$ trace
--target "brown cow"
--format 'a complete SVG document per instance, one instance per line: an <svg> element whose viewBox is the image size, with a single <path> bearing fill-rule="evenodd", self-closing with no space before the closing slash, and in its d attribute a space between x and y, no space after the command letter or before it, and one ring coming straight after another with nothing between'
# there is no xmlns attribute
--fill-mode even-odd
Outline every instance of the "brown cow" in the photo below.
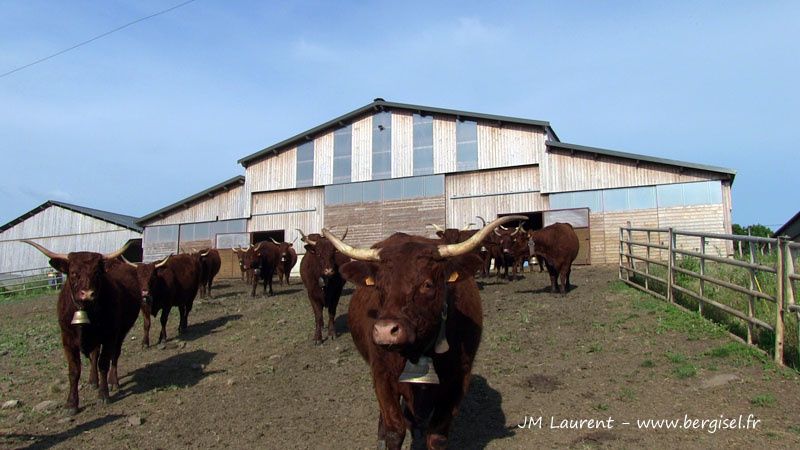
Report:
<svg viewBox="0 0 800 450"><path fill-rule="evenodd" d="M528 236L521 224L514 230L505 230L501 231L495 230L495 235L499 238L499 242L505 269L505 278L511 280L516 280L518 271L522 273L523 262L530 259L530 250L528 244ZM510 278L508 273L509 265L512 269L512 275Z"/></svg>
<svg viewBox="0 0 800 450"><path fill-rule="evenodd" d="M272 242L279 246L279 254L280 256L279 261L276 267L276 273L281 285L283 285L284 277L288 287L289 283L289 279L292 268L296 265L298 257L296 252L293 247L293 243L283 242L279 243L273 239Z"/></svg>
<svg viewBox="0 0 800 450"><path fill-rule="evenodd" d="M112 389L119 389L117 365L125 337L137 319L140 303L138 296L135 271L116 259L127 249L127 245L114 253L106 255L90 252L73 252L66 254L55 253L32 241L24 240L50 258L49 264L61 273L67 274L67 280L60 291L57 308L62 344L68 365L69 381L69 391L65 407L70 415L77 413L79 404L78 387L81 371L81 353L90 358L90 369L89 384L98 388L99 399L104 403L109 403L109 384Z"/></svg>
<svg viewBox="0 0 800 450"><path fill-rule="evenodd" d="M253 270L253 275L251 296L255 298L255 294L259 279L263 280L264 289L264 293L267 294L267 287L269 287L268 296L274 295L272 284L274 274L280 258L278 246L270 242L263 241L257 244L254 250L251 266Z"/></svg>
<svg viewBox="0 0 800 450"><path fill-rule="evenodd" d="M328 309L328 338L336 339L335 324L336 311L345 281L339 271L340 266L351 260L339 252L327 238L315 233L306 236L302 231L298 229L305 244L306 253L301 263L300 270L301 279L306 288L308 297L314 314L315 328L313 339L315 344L322 344L322 329L324 324L323 313L323 307ZM346 237L347 231L342 238Z"/></svg>
<svg viewBox="0 0 800 450"><path fill-rule="evenodd" d="M435 224L429 224L436 230L436 234L442 241L442 243L449 244L464 242L480 230L472 230L468 229L475 223L469 223L462 229L449 228L443 229ZM488 265L487 260L490 259L488 250L486 245L490 240L491 236L485 239L481 246L473 250L484 262L480 269L482 278L488 276ZM483 221L483 227L487 223L479 216L477 217Z"/></svg>
<svg viewBox="0 0 800 450"><path fill-rule="evenodd" d="M170 312L173 306L177 306L179 311L179 320L178 335L184 332L188 325L188 316L193 306L193 302L200 286L202 269L200 261L196 255L184 254L167 256L163 261L141 264L127 263L135 268L138 285L137 292L141 293L141 308L143 319L143 334L142 347L150 347L149 334L151 323L150 316L156 317L161 310L160 322L161 326L158 343L166 342L167 337L166 326Z"/></svg>
<svg viewBox="0 0 800 450"><path fill-rule="evenodd" d="M533 253L543 258L551 279L551 292L555 293L558 286L562 295L569 289L570 281L571 266L579 251L579 240L572 226L567 223L555 223L536 231L529 231L529 235L534 244ZM557 283L560 278L560 287Z"/></svg>
<svg viewBox="0 0 800 450"><path fill-rule="evenodd" d="M248 285L252 283L253 271L251 267L252 260L253 250L255 246L251 244L247 249L237 248L231 249L236 253L238 260L240 268L241 274L241 279L247 283Z"/></svg>
<svg viewBox="0 0 800 450"><path fill-rule="evenodd" d="M427 448L446 448L449 430L461 400L468 389L472 364L480 342L482 327L482 313L480 295L473 276L483 262L472 252L496 226L510 220L519 220L520 216L510 216L496 220L463 243L446 245L437 240L397 233L370 248L354 249L323 229L323 233L340 252L356 260L340 267L343 277L357 286L349 307L348 322L355 345L369 365L380 410L378 436L379 448L401 449L407 426L411 427L414 441L425 433ZM414 368L418 364L435 370L422 380L434 385L422 386L408 382L410 374L404 367Z"/></svg>
<svg viewBox="0 0 800 450"><path fill-rule="evenodd" d="M211 298L211 290L214 278L218 273L221 267L221 259L218 250L214 249L206 249L195 254L199 261L201 266L200 285L200 298Z"/></svg>

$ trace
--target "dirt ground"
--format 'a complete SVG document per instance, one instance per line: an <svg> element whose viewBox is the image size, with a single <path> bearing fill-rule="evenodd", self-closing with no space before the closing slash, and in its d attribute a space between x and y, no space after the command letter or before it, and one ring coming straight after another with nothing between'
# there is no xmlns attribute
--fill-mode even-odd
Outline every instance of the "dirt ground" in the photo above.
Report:
<svg viewBox="0 0 800 450"><path fill-rule="evenodd" d="M778 368L712 326L619 284L613 268L579 267L572 272L574 288L565 298L548 293L546 274L526 272L523 280L508 282L491 278L481 285L486 327L471 386L451 434L451 448L800 448L800 382L795 371ZM166 348L141 349L141 318L127 338L119 366L121 391L112 393L112 404L102 405L88 386L81 389L81 412L70 419L62 414L67 378L55 317L55 296L0 303L0 401L19 400L18 406L0 409L0 448L375 448L378 410L367 367L355 350L345 325L350 290L346 288L336 320L341 337L317 347L311 343L312 313L302 285L276 286L276 296L250 298L241 280L218 281L212 300L196 301L188 332L176 339L177 314L171 315ZM646 429L637 425L637 420L678 419L678 429ZM713 429L714 423L699 420L733 419L737 428L743 416L740 429ZM33 408L49 399L59 406L38 413ZM583 419L581 429L559 427Z"/></svg>

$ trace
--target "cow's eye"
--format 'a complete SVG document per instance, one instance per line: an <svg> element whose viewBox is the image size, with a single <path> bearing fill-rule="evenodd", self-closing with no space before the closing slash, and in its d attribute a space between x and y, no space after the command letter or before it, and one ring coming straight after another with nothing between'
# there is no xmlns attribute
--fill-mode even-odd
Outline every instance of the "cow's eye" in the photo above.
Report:
<svg viewBox="0 0 800 450"><path fill-rule="evenodd" d="M432 280L427 280L422 284L421 289L424 293L433 289L433 284Z"/></svg>

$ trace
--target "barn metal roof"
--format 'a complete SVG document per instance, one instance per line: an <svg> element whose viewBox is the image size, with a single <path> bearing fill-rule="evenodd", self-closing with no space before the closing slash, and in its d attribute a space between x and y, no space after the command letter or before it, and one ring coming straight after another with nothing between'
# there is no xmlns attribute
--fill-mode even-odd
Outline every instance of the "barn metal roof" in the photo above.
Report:
<svg viewBox="0 0 800 450"><path fill-rule="evenodd" d="M728 175L732 182L737 172L732 169L721 167L655 157L646 155L630 153L593 147L558 142L548 141L546 144L548 148L553 148L565 150L572 152L578 152L622 158L626 159L674 166L724 174Z"/></svg>
<svg viewBox="0 0 800 450"><path fill-rule="evenodd" d="M0 227L0 233L22 222L44 210L52 206L57 206L110 223L141 233L143 229L136 223L138 219L136 217L109 212L66 203L52 200L49 200L44 203L15 219Z"/></svg>
<svg viewBox="0 0 800 450"><path fill-rule="evenodd" d="M547 129L558 139L557 135L548 122L543 121L504 116L457 110L409 104L390 102L377 98L371 103L280 142L250 155L240 159L238 163L246 167L260 159L267 157L271 153L277 153L277 151L289 146L312 139L321 133L336 128L344 126L367 113L385 110L405 110L425 114L432 114L449 115L465 119L478 119L491 122L519 124L541 127Z"/></svg>
<svg viewBox="0 0 800 450"><path fill-rule="evenodd" d="M773 236L776 237L784 235L788 235L793 240L800 236L800 211L777 230L775 231Z"/></svg>
<svg viewBox="0 0 800 450"><path fill-rule="evenodd" d="M187 207L196 201L203 199L207 197L212 197L216 194L230 189L236 186L243 185L245 181L245 176L238 175L200 192L158 210L154 212L137 219L136 223L143 227L148 222L154 219L164 216L168 213L180 207Z"/></svg>

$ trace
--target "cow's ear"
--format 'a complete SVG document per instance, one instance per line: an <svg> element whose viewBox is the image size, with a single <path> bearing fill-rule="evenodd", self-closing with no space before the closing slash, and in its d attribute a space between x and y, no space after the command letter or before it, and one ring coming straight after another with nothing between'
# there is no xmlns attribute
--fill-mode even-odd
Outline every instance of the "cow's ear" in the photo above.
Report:
<svg viewBox="0 0 800 450"><path fill-rule="evenodd" d="M303 247L305 248L307 252L314 254L315 252L315 246L313 245L307 244Z"/></svg>
<svg viewBox="0 0 800 450"><path fill-rule="evenodd" d="M345 279L359 286L371 286L375 284L375 275L377 272L377 266L372 263L360 261L350 261L340 267L340 273Z"/></svg>
<svg viewBox="0 0 800 450"><path fill-rule="evenodd" d="M436 231L436 235L441 238L445 237L444 236L444 232L440 231Z"/></svg>
<svg viewBox="0 0 800 450"><path fill-rule="evenodd" d="M56 270L62 273L68 273L69 269L69 263L67 259L59 258L54 258L49 260L49 264Z"/></svg>
<svg viewBox="0 0 800 450"><path fill-rule="evenodd" d="M445 268L445 274L447 277L449 283L457 282L457 281L469 278L473 278L475 274L483 265L483 260L476 253L470 253L449 259Z"/></svg>

